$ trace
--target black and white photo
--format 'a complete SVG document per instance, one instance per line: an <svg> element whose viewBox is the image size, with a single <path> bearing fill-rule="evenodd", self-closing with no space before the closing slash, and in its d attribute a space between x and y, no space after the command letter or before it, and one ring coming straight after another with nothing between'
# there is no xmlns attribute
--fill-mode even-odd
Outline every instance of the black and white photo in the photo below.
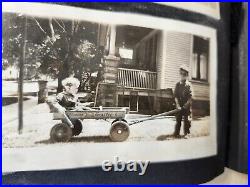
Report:
<svg viewBox="0 0 250 187"><path fill-rule="evenodd" d="M193 159L216 155L217 151L216 124L216 117L217 45L217 34L215 29L209 27L171 19L128 13L121 13L70 7L59 5L32 3L10 3L3 6L2 67L2 99L3 123L2 127L3 167L4 172L31 170L57 169L96 166L101 165L104 160L113 160L118 157L126 162L130 160L147 160L151 162L173 161Z"/></svg>

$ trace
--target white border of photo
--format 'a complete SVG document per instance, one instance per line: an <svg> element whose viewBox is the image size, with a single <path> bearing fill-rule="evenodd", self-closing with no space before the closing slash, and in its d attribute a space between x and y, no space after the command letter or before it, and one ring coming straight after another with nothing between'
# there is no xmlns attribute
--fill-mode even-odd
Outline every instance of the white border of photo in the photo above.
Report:
<svg viewBox="0 0 250 187"><path fill-rule="evenodd" d="M209 27L171 19L128 13L122 13L107 11L94 10L83 8L76 8L68 6L40 3L24 3L22 2L8 3L3 2L2 7L3 12L21 13L44 18L53 17L86 21L110 24L128 25L159 29L166 31L171 31L184 32L209 38L210 42L210 120L210 132L209 136L194 138L187 141L158 141L136 142L127 142L107 144L105 143L97 143L85 146L83 150L80 143L73 147L68 144L62 148L56 144L51 147L46 146L42 147L22 148L3 148L2 155L2 172L24 171L31 170L39 170L60 169L86 167L100 166L104 160L113 160L116 155L123 161L136 160L148 160L152 163L159 162L165 162L186 160L202 158L217 155L217 119L216 98L217 92L216 88L217 82L217 57L217 34L215 29Z"/></svg>

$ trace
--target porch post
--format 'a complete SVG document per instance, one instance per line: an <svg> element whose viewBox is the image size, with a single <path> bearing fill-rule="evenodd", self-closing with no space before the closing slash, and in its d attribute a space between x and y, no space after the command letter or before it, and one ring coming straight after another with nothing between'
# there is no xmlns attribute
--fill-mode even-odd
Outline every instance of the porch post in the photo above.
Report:
<svg viewBox="0 0 250 187"><path fill-rule="evenodd" d="M104 82L107 83L116 83L118 70L120 58L115 56L116 50L116 25L110 25L110 29L109 44L109 51L108 56L105 56L104 59Z"/></svg>
<svg viewBox="0 0 250 187"><path fill-rule="evenodd" d="M109 52L109 56L115 56L115 49L116 35L116 26L115 25L111 25L110 36L110 43Z"/></svg>
<svg viewBox="0 0 250 187"><path fill-rule="evenodd" d="M120 58L115 56L116 50L116 25L110 25L109 45L109 51L107 56L104 56L104 65L103 78L103 82L100 86L100 93L99 101L98 105L107 106L116 106L117 101L116 100L117 96L116 92L117 86L117 77Z"/></svg>

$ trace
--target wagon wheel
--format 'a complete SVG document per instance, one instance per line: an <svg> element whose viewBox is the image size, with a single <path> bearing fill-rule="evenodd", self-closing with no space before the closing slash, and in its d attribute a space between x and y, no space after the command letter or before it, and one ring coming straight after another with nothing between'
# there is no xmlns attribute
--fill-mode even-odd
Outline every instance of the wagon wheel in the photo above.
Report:
<svg viewBox="0 0 250 187"><path fill-rule="evenodd" d="M52 127L50 134L50 138L52 141L53 142L65 142L69 141L72 136L72 130L67 124L63 123L59 123Z"/></svg>
<svg viewBox="0 0 250 187"><path fill-rule="evenodd" d="M77 119L78 120L73 121L74 128L73 126L72 131L72 135L75 136L79 135L82 131L83 127L82 126L82 122L81 121Z"/></svg>
<svg viewBox="0 0 250 187"><path fill-rule="evenodd" d="M114 120L111 124L112 124L118 121L122 121L126 123L128 122L124 119L118 118Z"/></svg>
<svg viewBox="0 0 250 187"><path fill-rule="evenodd" d="M128 137L130 133L129 127L127 123L123 121L117 121L113 123L110 130L110 139L115 142L120 142L125 141Z"/></svg>

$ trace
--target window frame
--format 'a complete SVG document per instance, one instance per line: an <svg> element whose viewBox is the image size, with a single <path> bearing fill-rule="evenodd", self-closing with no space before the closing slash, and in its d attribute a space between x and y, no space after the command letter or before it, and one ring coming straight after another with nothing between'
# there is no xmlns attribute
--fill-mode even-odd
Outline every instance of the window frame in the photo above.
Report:
<svg viewBox="0 0 250 187"><path fill-rule="evenodd" d="M195 77L193 77L193 55L195 54L194 51L194 37L198 37L200 36L192 35L191 36L191 42L190 59L190 66L191 72L189 74L189 79L194 82L209 84L209 51L206 55L207 59L206 68L206 75L207 79L203 79ZM197 65L198 65L198 63L202 64L200 63L200 56L204 53L195 53L197 54L197 58L198 59L199 59L199 61L197 59ZM210 50L210 41L208 41L208 50ZM199 64L199 66L199 72L201 69ZM197 77L197 73L196 71L196 75Z"/></svg>

